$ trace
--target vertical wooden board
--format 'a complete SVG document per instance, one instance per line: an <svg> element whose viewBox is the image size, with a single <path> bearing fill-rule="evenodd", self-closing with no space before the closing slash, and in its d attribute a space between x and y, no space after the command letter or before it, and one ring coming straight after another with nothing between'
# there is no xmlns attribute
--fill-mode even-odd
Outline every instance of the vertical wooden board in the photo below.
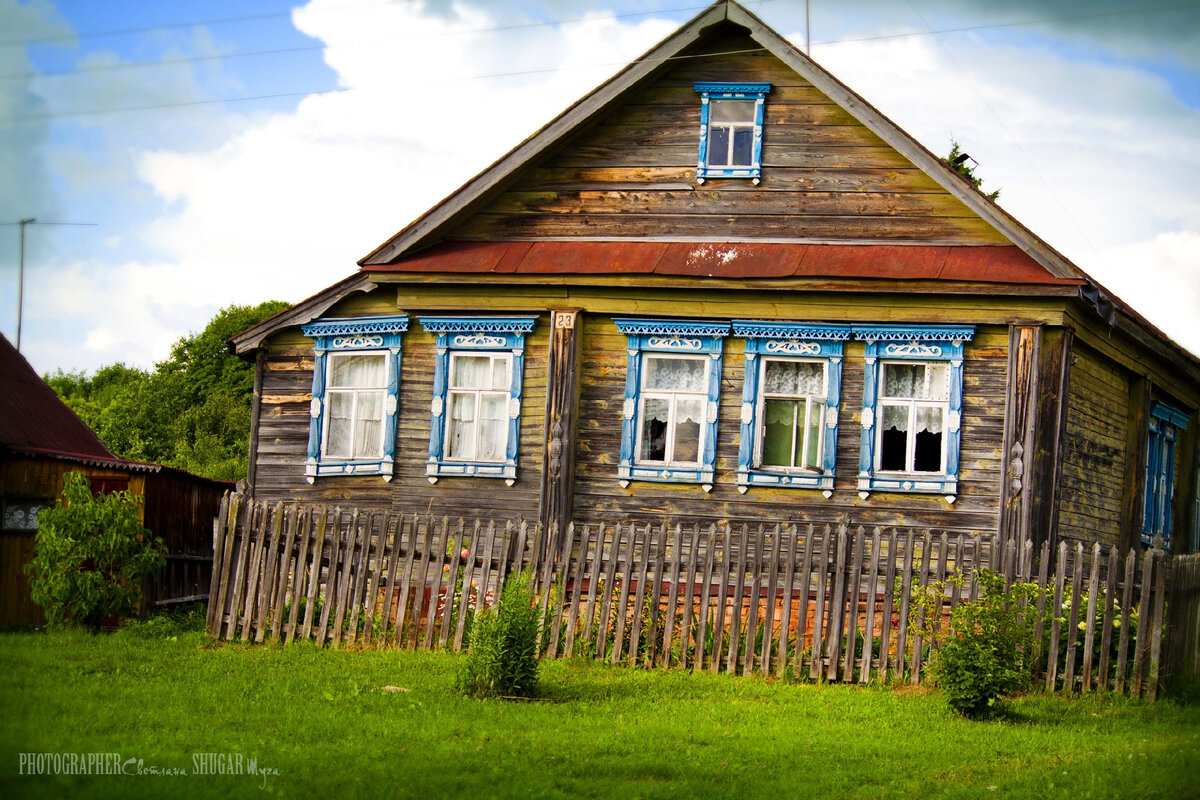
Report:
<svg viewBox="0 0 1200 800"><path fill-rule="evenodd" d="M584 611L584 603L583 598L585 567L591 563L591 532L590 525L584 523L580 538L580 545L571 582L567 588L571 595L571 603L568 607L567 612L565 655L569 658L574 655L574 646L580 618Z"/></svg>
<svg viewBox="0 0 1200 800"><path fill-rule="evenodd" d="M809 523L806 530L802 558L797 576L798 596L796 618L797 628L795 640L795 651L793 669L794 678L801 679L805 662L805 640L807 628L808 610L811 592L810 585L810 579L813 553L815 544L815 526Z"/></svg>
<svg viewBox="0 0 1200 800"><path fill-rule="evenodd" d="M663 521L659 526L658 540L649 569L652 575L648 577L646 606L649 610L649 627L647 631L644 664L648 666L653 665L660 627L661 607L661 593L666 550L671 528Z"/></svg>
<svg viewBox="0 0 1200 800"><path fill-rule="evenodd" d="M1091 690L1093 659L1093 653L1095 645L1095 625L1097 601L1099 592L1099 566L1101 558L1100 544L1096 542L1093 546L1088 584L1088 593L1087 616L1085 622L1085 634L1083 660L1082 685L1082 691L1086 692Z"/></svg>
<svg viewBox="0 0 1200 800"><path fill-rule="evenodd" d="M586 573L587 587L587 597L580 624L582 632L580 639L585 643L592 641L593 622L595 618L596 606L596 601L602 580L604 563L605 523L598 523L596 530L596 544Z"/></svg>
<svg viewBox="0 0 1200 800"><path fill-rule="evenodd" d="M407 625L409 597L412 585L412 574L416 556L417 542L418 518L415 514L408 518L402 515L399 522L397 538L398 546L404 550L398 576L399 583L395 600L396 606L392 639L394 646L400 647L407 638L406 623ZM402 557L397 553L397 560Z"/></svg>
<svg viewBox="0 0 1200 800"><path fill-rule="evenodd" d="M913 644L913 650L910 662L910 680L913 685L919 685L921 672L923 641L922 631L925 620L924 608L918 609L916 624L916 632L912 638ZM931 532L926 530L922 538L922 554L919 579L919 590L922 595L927 595L932 564L932 541Z"/></svg>
<svg viewBox="0 0 1200 800"><path fill-rule="evenodd" d="M419 520L416 529L417 555L414 563L413 586L413 599L408 622L409 630L406 635L406 649L414 650L419 646L429 578L429 567L434 554L436 532L434 516L426 514L423 526ZM487 560L490 564L490 549Z"/></svg>
<svg viewBox="0 0 1200 800"><path fill-rule="evenodd" d="M1072 566L1071 611L1068 622L1066 652L1066 660L1063 677L1064 681L1063 691L1074 691L1075 685L1075 663L1077 655L1078 641L1078 625L1079 621L1084 569L1082 543L1077 542Z"/></svg>
<svg viewBox="0 0 1200 800"><path fill-rule="evenodd" d="M737 562L733 576L733 582L728 649L725 664L726 671L735 674L737 665L737 656L739 651L741 628L741 617L744 600L745 584L745 574L750 535L746 524L742 524L738 544Z"/></svg>
<svg viewBox="0 0 1200 800"><path fill-rule="evenodd" d="M763 631L760 664L760 672L765 675L771 674L771 658L774 645L776 610L779 588L781 538L782 534L780 524L776 523L772 534L766 573L767 586L763 617Z"/></svg>
<svg viewBox="0 0 1200 800"><path fill-rule="evenodd" d="M352 509L344 534L340 517L337 532L341 543L342 563L338 577L338 590L335 600L334 615L329 636L331 643L336 646L345 639L346 611L350 601L353 578L358 549L359 523L358 525L359 508Z"/></svg>
<svg viewBox="0 0 1200 800"><path fill-rule="evenodd" d="M756 640L759 620L759 604L761 592L763 565L763 553L765 537L763 525L760 523L757 528L757 534L752 537L753 549L748 558L747 563L750 579L747 589L748 597L745 632L745 644L742 648L741 667L743 674L753 673Z"/></svg>
<svg viewBox="0 0 1200 800"><path fill-rule="evenodd" d="M653 526L647 523L644 535L641 556L637 559L635 577L637 582L634 602L631 610L630 639L628 661L631 666L637 663L638 653L642 645L641 638L642 631L641 618L646 596L646 590L647 576L650 570L653 554L655 536Z"/></svg>
<svg viewBox="0 0 1200 800"><path fill-rule="evenodd" d="M616 606L616 617L614 625L614 641L610 656L612 664L616 664L624 657L625 651L624 641L629 601L630 584L633 579L635 554L637 550L638 531L634 523L629 523L623 562L620 566L621 586Z"/></svg>
<svg viewBox="0 0 1200 800"><path fill-rule="evenodd" d="M302 636L307 641L313 634L313 626L321 618L316 609L323 571L323 560L326 556L325 542L327 535L328 509L322 506L317 512L318 516L314 536L314 541L305 614ZM323 612L327 614L327 603L322 599Z"/></svg>
<svg viewBox="0 0 1200 800"><path fill-rule="evenodd" d="M481 562L479 584L477 588L477 610L481 610L489 606L488 596L492 597L491 605L497 601L500 589L498 583L494 591L490 587L495 576L492 565L494 560L495 545L498 535L494 520L489 520L486 533L481 549ZM503 537L502 531L498 536Z"/></svg>
<svg viewBox="0 0 1200 800"><path fill-rule="evenodd" d="M1167 583L1166 584L1167 570L1166 554L1161 550L1155 547L1151 552L1156 564L1153 609L1150 634L1150 647L1146 696L1148 701L1152 702L1156 701L1160 676L1161 654Z"/></svg>
<svg viewBox="0 0 1200 800"><path fill-rule="evenodd" d="M617 600L616 578L624 539L621 526L618 522L612 526L612 536L604 569L604 585L600 597L600 601L595 650L597 659L603 661L609 652L609 629L612 618L612 609ZM616 648L615 641L612 650Z"/></svg>
<svg viewBox="0 0 1200 800"><path fill-rule="evenodd" d="M387 626L381 614L379 623L376 630L375 621L379 590L384 571L384 560L387 532L387 522L385 514L377 513L372 514L368 531L369 556L367 562L367 581L363 609L365 617L363 632L363 642L367 643L378 637L384 637ZM378 534L374 533L378 526Z"/></svg>
<svg viewBox="0 0 1200 800"><path fill-rule="evenodd" d="M576 527L573 522L568 522L563 549L558 557L557 577L555 582L557 602L554 609L549 642L548 657L553 658L557 657L561 636L564 615L568 613L570 599L568 594L569 590L568 581L572 571L572 554L579 545ZM586 525L579 529L584 530Z"/></svg>
<svg viewBox="0 0 1200 800"><path fill-rule="evenodd" d="M732 531L728 523L725 523L719 536L719 546L720 560L714 567L714 580L716 593L713 599L713 617L711 639L712 645L709 649L708 668L710 673L715 674L719 671L722 658L722 646L724 642L726 594L732 569L731 549Z"/></svg>
<svg viewBox="0 0 1200 800"><path fill-rule="evenodd" d="M791 612L795 581L798 532L794 525L789 524L784 527L784 542L781 546L782 567L780 590L781 597L778 633L778 646L775 662L775 676L782 678L787 670L788 658L788 647L792 619Z"/></svg>
<svg viewBox="0 0 1200 800"><path fill-rule="evenodd" d="M425 629L421 647L427 650L432 649L438 624L437 615L445 579L444 569L451 532L449 517L443 516L432 548L427 581L428 602L425 617Z"/></svg>
<svg viewBox="0 0 1200 800"><path fill-rule="evenodd" d="M231 497L225 546L225 563L222 569L222 579L217 606L216 638L232 639L233 631L237 616L236 588L240 582L245 566L245 547L250 526L253 504L247 503L238 495Z"/></svg>
<svg viewBox="0 0 1200 800"><path fill-rule="evenodd" d="M901 576L901 591L896 651L895 676L897 680L903 680L907 658L907 638L915 542L914 533L910 530L905 532L905 538Z"/></svg>
<svg viewBox="0 0 1200 800"><path fill-rule="evenodd" d="M1049 589L1049 577L1050 545L1048 540L1042 542L1039 559L1037 583L1041 590L1038 594L1036 603L1037 615L1034 631L1034 640L1039 650L1039 658L1044 658L1046 654L1041 652L1046 614L1046 596Z"/></svg>
<svg viewBox="0 0 1200 800"><path fill-rule="evenodd" d="M705 557L705 566L701 585L699 589L699 602L696 623L695 650L693 660L693 671L702 670L705 666L705 656L710 603L714 573L719 577L720 573L716 572L718 535L716 525L710 524L706 538Z"/></svg>
<svg viewBox="0 0 1200 800"><path fill-rule="evenodd" d="M261 643L270 625L273 614L273 605L279 560L279 550L281 535L290 510L281 503L277 503L273 510L270 538L264 555L262 572L257 592L257 606L253 622L255 643Z"/></svg>
<svg viewBox="0 0 1200 800"><path fill-rule="evenodd" d="M367 545L371 515L370 510L363 514L357 507L352 515L351 528L351 547L349 551L351 558L350 572L348 578L349 589L346 599L347 625L342 635L343 640L352 643L357 640L357 628L361 606L359 599L362 592L362 588Z"/></svg>
<svg viewBox="0 0 1200 800"><path fill-rule="evenodd" d="M259 524L255 532L253 551L248 569L243 614L242 628L240 637L242 641L248 641L256 618L259 598L258 592L265 553L268 542L271 520L269 508L264 504Z"/></svg>
<svg viewBox="0 0 1200 800"><path fill-rule="evenodd" d="M825 525L824 533L814 555L814 571L816 575L816 590L812 628L812 640L810 674L811 680L820 680L823 674L823 645L824 641L825 593L829 563L829 550L834 544L830 525Z"/></svg>
<svg viewBox="0 0 1200 800"><path fill-rule="evenodd" d="M383 594L380 616L381 624L378 633L378 647L384 648L393 636L392 623L392 614L396 600L395 594L398 577L401 548L402 515L398 518L394 512L388 511L384 519L384 535L386 543L381 558L387 562L386 575L383 574L384 567L382 559L380 564L381 576L381 587Z"/></svg>
<svg viewBox="0 0 1200 800"><path fill-rule="evenodd" d="M696 590L696 581L698 565L698 549L700 545L700 529L698 523L693 523L689 540L686 572L684 577L685 585L682 598L683 602L681 624L679 634L679 648L680 652L679 665L686 670L689 663L689 648L693 638L693 619L695 612Z"/></svg>
<svg viewBox="0 0 1200 800"><path fill-rule="evenodd" d="M1122 586L1121 619L1116 670L1114 682L1114 691L1118 693L1124 693L1128 660L1128 652L1130 641L1130 622L1132 606L1133 587L1135 580L1137 556L1135 550L1130 549L1125 559L1124 576Z"/></svg>
<svg viewBox="0 0 1200 800"><path fill-rule="evenodd" d="M1046 686L1047 691L1054 691L1057 685L1058 665L1058 657L1062 626L1062 606L1064 595L1066 574L1068 569L1067 558L1067 545L1065 541L1060 541L1057 555L1056 566L1054 595L1050 613L1051 621L1050 637L1047 655Z"/></svg>
<svg viewBox="0 0 1200 800"><path fill-rule="evenodd" d="M878 574L882 533L877 525L871 535L871 554L865 579L866 601L866 610L864 622L864 645L859 676L860 683L868 683L871 679L874 655L874 638L875 622L878 593Z"/></svg>
<svg viewBox="0 0 1200 800"><path fill-rule="evenodd" d="M213 566L211 571L205 627L206 635L214 637L216 629L216 620L219 616L219 605L217 601L223 587L222 570L227 567L227 556L225 547L230 499L230 492L224 492L213 526Z"/></svg>
<svg viewBox="0 0 1200 800"><path fill-rule="evenodd" d="M850 577L847 587L846 637L842 676L846 682L853 682L856 656L858 631L858 612L860 601L860 584L862 572L862 564L866 538L865 530L859 525L853 538L853 558L850 565ZM863 670L861 664L859 667L860 675Z"/></svg>
<svg viewBox="0 0 1200 800"><path fill-rule="evenodd" d="M1112 634L1114 618L1115 596L1118 583L1119 555L1118 548L1112 547L1109 551L1104 589L1105 603L1102 624L1102 631L1098 672L1098 687L1102 690L1109 690L1111 677L1110 670L1111 662Z"/></svg>
<svg viewBox="0 0 1200 800"><path fill-rule="evenodd" d="M298 539L294 570L292 578L292 597L290 611L285 630L285 642L293 642L295 635L299 610L307 591L308 560L312 536L311 521L312 507L305 507L298 523Z"/></svg>
<svg viewBox="0 0 1200 800"><path fill-rule="evenodd" d="M826 676L828 680L835 681L839 679L844 622L846 610L846 571L849 558L850 537L848 527L844 524L840 524L836 535L835 554L829 581L829 595L827 603L826 646L824 655L827 661Z"/></svg>
<svg viewBox="0 0 1200 800"><path fill-rule="evenodd" d="M671 551L670 566L667 577L668 583L667 606L665 611L664 624L663 643L659 659L660 666L668 669L671 665L671 655L675 630L674 626L677 606L679 598L679 585L684 537L682 527L676 523Z"/></svg>
<svg viewBox="0 0 1200 800"><path fill-rule="evenodd" d="M879 676L881 680L886 682L888 678L889 667L892 662L891 651L892 629L892 619L894 615L894 585L897 568L896 562L898 545L896 529L892 528L888 534L887 547L887 559L883 589L879 665Z"/></svg>
<svg viewBox="0 0 1200 800"><path fill-rule="evenodd" d="M324 512L327 518L321 521L328 533L329 543L329 558L326 574L324 597L316 634L316 644L321 647L330 635L329 625L336 602L336 596L340 588L339 578L341 561L344 557L341 527L342 523L342 515L340 507L334 507L332 514L332 520L328 519L328 511Z"/></svg>
<svg viewBox="0 0 1200 800"><path fill-rule="evenodd" d="M292 506L287 510L285 522L286 533L277 568L278 578L275 584L272 606L270 633L270 641L279 641L287 594L292 584L291 580L294 569L294 559L293 552L298 522L301 510L298 506Z"/></svg>
<svg viewBox="0 0 1200 800"><path fill-rule="evenodd" d="M480 520L476 519L468 538L469 544L464 546L461 541L459 547L467 550L467 555L464 560L461 569L461 591L459 599L457 616L454 622L454 631L452 649L457 652L462 650L468 616L474 613L471 601L473 590L473 582L478 583L475 577L477 573L476 566L479 554L479 544L482 532Z"/></svg>

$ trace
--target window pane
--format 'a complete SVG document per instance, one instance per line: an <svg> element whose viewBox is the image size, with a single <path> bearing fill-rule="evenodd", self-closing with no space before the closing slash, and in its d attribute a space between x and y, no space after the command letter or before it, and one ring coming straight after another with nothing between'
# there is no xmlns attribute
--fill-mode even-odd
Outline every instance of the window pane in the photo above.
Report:
<svg viewBox="0 0 1200 800"><path fill-rule="evenodd" d="M503 461L506 456L508 422L506 412L508 396L488 393L480 396L480 432L478 454L479 460L494 461Z"/></svg>
<svg viewBox="0 0 1200 800"><path fill-rule="evenodd" d="M645 388L649 390L703 393L707 391L706 369L708 360L650 357L645 361Z"/></svg>
<svg viewBox="0 0 1200 800"><path fill-rule="evenodd" d="M671 461L676 462L699 463L699 450L702 419L704 414L705 401L699 398L682 397L676 401L676 414L674 448Z"/></svg>
<svg viewBox="0 0 1200 800"><path fill-rule="evenodd" d="M921 396L928 399L939 400L948 400L949 388L949 365L945 363L931 363L926 365L928 383L927 390Z"/></svg>
<svg viewBox="0 0 1200 800"><path fill-rule="evenodd" d="M492 359L492 382L490 388L508 390L511 386L509 374L509 359L505 357L496 357Z"/></svg>
<svg viewBox="0 0 1200 800"><path fill-rule="evenodd" d="M769 394L804 395L813 395L821 397L826 396L823 365L817 363L768 360L765 364L764 391Z"/></svg>
<svg viewBox="0 0 1200 800"><path fill-rule="evenodd" d="M735 128L733 133L734 139L733 145L732 164L739 166L752 166L752 158L753 128L744 127L742 128Z"/></svg>
<svg viewBox="0 0 1200 800"><path fill-rule="evenodd" d="M709 134L709 141L707 155L707 163L711 166L725 166L728 162L729 137L730 133L729 128L711 127Z"/></svg>
<svg viewBox="0 0 1200 800"><path fill-rule="evenodd" d="M804 411L802 403L794 400L767 399L764 404L764 436L762 450L762 464L768 466L794 466L793 438L797 417L802 421Z"/></svg>
<svg viewBox="0 0 1200 800"><path fill-rule="evenodd" d="M943 434L940 432L934 433L927 430L918 430L915 438L914 461L914 471L927 472L942 472L941 455Z"/></svg>
<svg viewBox="0 0 1200 800"><path fill-rule="evenodd" d="M907 471L908 416L908 406L883 406L883 420L881 424L882 430L880 449L880 469L886 471Z"/></svg>
<svg viewBox="0 0 1200 800"><path fill-rule="evenodd" d="M325 455L336 457L351 457L351 441L353 426L353 412L354 394L350 392L328 392L327 399L329 420L326 437Z"/></svg>
<svg viewBox="0 0 1200 800"><path fill-rule="evenodd" d="M924 394L925 364L907 364L885 363L883 366L884 376L882 391L884 397L911 398Z"/></svg>
<svg viewBox="0 0 1200 800"><path fill-rule="evenodd" d="M492 359L488 356L469 356L455 355L453 359L453 372L450 384L455 388L491 388L491 365Z"/></svg>
<svg viewBox="0 0 1200 800"><path fill-rule="evenodd" d="M666 461L666 433L669 415L670 401L663 398L646 398L643 405L642 432L641 452L638 459L652 461Z"/></svg>
<svg viewBox="0 0 1200 800"><path fill-rule="evenodd" d="M756 101L750 100L710 100L709 123L754 123L756 118Z"/></svg>
<svg viewBox="0 0 1200 800"><path fill-rule="evenodd" d="M4 505L3 529L15 531L20 530L37 530L37 513L48 505L45 501L32 501L10 500Z"/></svg>
<svg viewBox="0 0 1200 800"><path fill-rule="evenodd" d="M813 403L812 405L806 438L805 466L812 469L822 469L823 424L825 407L823 403Z"/></svg>
<svg viewBox="0 0 1200 800"><path fill-rule="evenodd" d="M359 392L357 397L355 437L353 456L357 458L377 456L380 452L381 424L383 392Z"/></svg>
<svg viewBox="0 0 1200 800"><path fill-rule="evenodd" d="M450 411L447 447L447 457L467 460L475 458L475 395L471 393L451 393L450 398Z"/></svg>
<svg viewBox="0 0 1200 800"><path fill-rule="evenodd" d="M330 362L331 367L329 383L331 387L383 387L385 380L385 356L381 354L333 355Z"/></svg>

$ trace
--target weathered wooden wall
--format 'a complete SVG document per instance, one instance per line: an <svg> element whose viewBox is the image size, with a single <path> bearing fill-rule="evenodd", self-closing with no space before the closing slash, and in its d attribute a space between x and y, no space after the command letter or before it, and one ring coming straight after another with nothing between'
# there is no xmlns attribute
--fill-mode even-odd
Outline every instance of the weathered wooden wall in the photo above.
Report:
<svg viewBox="0 0 1200 800"><path fill-rule="evenodd" d="M726 36L697 45L689 54L761 51L682 60L640 89L589 129L581 131L448 237L456 239L533 239L563 236L660 238L781 237L831 241L915 241L946 244L1008 243L998 232L826 96L748 37ZM746 180L711 180L695 186L700 107L694 81L771 81L765 111L761 186Z"/></svg>
<svg viewBox="0 0 1200 800"><path fill-rule="evenodd" d="M1090 348L1077 344L1073 354L1070 378L1059 491L1058 534L1063 539L1095 541L1114 546L1121 542L1123 507L1127 495L1126 480L1127 443L1130 413L1130 376L1127 371ZM1144 468L1139 457L1135 456L1136 463Z"/></svg>

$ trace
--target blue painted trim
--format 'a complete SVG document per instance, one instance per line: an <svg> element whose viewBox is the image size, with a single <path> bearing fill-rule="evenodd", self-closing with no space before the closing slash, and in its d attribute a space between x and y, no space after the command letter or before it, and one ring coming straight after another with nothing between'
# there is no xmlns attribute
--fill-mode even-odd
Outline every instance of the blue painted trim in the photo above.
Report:
<svg viewBox="0 0 1200 800"><path fill-rule="evenodd" d="M393 475L398 414L398 400L402 334L407 331L409 318L406 314L349 318L323 318L301 326L302 333L314 339L314 372L310 410L309 438L305 474L310 481L318 476L335 475L380 475L389 481ZM332 459L322 456L322 439L325 425L327 354L333 352L374 352L389 350L384 417L382 429L383 445L382 457L378 459Z"/></svg>
<svg viewBox="0 0 1200 800"><path fill-rule="evenodd" d="M1152 404L1151 415L1155 418L1163 421L1183 432L1187 429L1189 422L1188 416L1182 411L1167 404L1157 401Z"/></svg>
<svg viewBox="0 0 1200 800"><path fill-rule="evenodd" d="M441 477L462 477L466 476L500 478L512 483L517 477L524 364L524 335L534 330L537 316L495 317L438 317L418 317L423 330L437 334L434 380L432 393L429 453L426 464L426 475L432 482ZM496 353L507 351L511 356L509 422L505 461L501 462L450 460L445 457L445 434L448 394L450 356L453 351L482 351Z"/></svg>
<svg viewBox="0 0 1200 800"><path fill-rule="evenodd" d="M731 326L734 334L745 338L745 364L737 481L740 486L763 485L832 491L834 487L843 349L843 342L851 337L851 326L777 321L733 320ZM827 388L822 467L820 474L754 466L754 453L760 436L758 413L761 370L763 357L795 357L824 360L826 365Z"/></svg>
<svg viewBox="0 0 1200 800"><path fill-rule="evenodd" d="M906 493L935 493L952 497L957 496L961 440L962 389L965 343L973 339L975 326L888 325L853 325L852 329L855 339L865 341L865 360L858 485L860 493L878 490ZM946 441L945 473L875 473L875 451L877 438L878 409L879 359L948 362L950 366L947 417L945 421Z"/></svg>
<svg viewBox="0 0 1200 800"><path fill-rule="evenodd" d="M1152 404L1150 411L1144 482L1145 486L1144 497L1142 543L1151 545L1155 536L1161 536L1165 547L1169 549L1173 527L1173 502L1175 491L1175 462L1179 436L1187 427L1189 420L1185 413L1167 404L1157 401Z"/></svg>
<svg viewBox="0 0 1200 800"><path fill-rule="evenodd" d="M701 118L697 167L697 178L701 182L708 178L750 178L757 182L761 176L763 132L765 97L773 87L768 83L695 82L694 90L701 95ZM752 99L756 101L751 160L751 165L723 166L709 166L708 159L710 99Z"/></svg>
<svg viewBox="0 0 1200 800"><path fill-rule="evenodd" d="M710 489L715 479L716 441L723 356L723 339L729 332L731 324L686 320L664 320L623 318L614 320L616 327L628 336L625 398L622 413L622 433L618 477L623 483L633 480L681 483L699 483ZM647 352L661 352L683 354L707 354L711 360L708 384L704 450L699 468L683 468L638 464L635 451L641 384L642 355Z"/></svg>

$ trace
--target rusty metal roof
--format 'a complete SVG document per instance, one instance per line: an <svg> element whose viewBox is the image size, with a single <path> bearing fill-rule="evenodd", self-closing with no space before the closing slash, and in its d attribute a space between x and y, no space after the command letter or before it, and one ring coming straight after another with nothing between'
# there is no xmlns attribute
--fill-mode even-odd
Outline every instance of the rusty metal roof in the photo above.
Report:
<svg viewBox="0 0 1200 800"><path fill-rule="evenodd" d="M588 275L615 274L645 274L733 279L779 279L793 277L948 281L1023 284L1081 285L1082 279L1055 277L1019 248L1012 245L980 246L868 245L606 241L469 242L445 242L391 264L362 266L362 272L399 272Z"/></svg>

